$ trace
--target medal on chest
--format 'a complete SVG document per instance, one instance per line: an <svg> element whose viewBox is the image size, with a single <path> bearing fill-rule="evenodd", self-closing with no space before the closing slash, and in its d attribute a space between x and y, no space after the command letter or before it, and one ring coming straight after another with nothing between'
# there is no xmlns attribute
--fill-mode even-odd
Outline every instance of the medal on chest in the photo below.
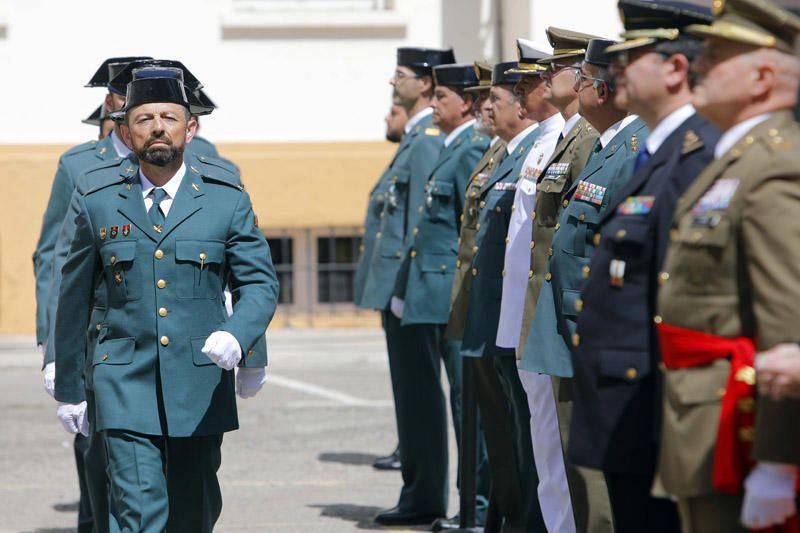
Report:
<svg viewBox="0 0 800 533"><path fill-rule="evenodd" d="M607 188L599 185L582 180L578 184L574 197L575 199L596 205L602 205Z"/></svg>

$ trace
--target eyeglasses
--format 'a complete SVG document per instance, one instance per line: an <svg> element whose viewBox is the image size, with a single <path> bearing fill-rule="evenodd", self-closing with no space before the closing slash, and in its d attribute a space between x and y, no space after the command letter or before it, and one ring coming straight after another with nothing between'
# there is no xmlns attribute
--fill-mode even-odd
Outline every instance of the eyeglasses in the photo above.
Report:
<svg viewBox="0 0 800 533"><path fill-rule="evenodd" d="M390 81L397 82L407 78L410 79L419 79L421 76L414 74L408 74L402 71L396 70L390 80Z"/></svg>
<svg viewBox="0 0 800 533"><path fill-rule="evenodd" d="M553 62L548 64L548 72L552 75L554 75L561 71L565 69L579 69L579 67L572 65L561 64Z"/></svg>
<svg viewBox="0 0 800 533"><path fill-rule="evenodd" d="M575 80L574 87L577 92L585 80L591 80L596 83L599 82L604 83L608 83L606 80L599 78L588 76L583 74L580 70L576 70L575 75Z"/></svg>

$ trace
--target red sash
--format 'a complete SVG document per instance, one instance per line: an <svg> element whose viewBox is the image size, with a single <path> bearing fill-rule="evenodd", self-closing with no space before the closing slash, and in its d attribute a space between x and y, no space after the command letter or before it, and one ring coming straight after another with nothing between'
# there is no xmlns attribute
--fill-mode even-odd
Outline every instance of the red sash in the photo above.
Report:
<svg viewBox="0 0 800 533"><path fill-rule="evenodd" d="M734 495L741 492L745 477L754 464L752 457L752 444L754 435L756 384L754 364L755 346L753 339L743 337L727 338L662 323L658 325L662 360L667 369L689 368L708 364L722 358L730 357L731 365L722 403L714 456L712 484L717 491Z"/></svg>

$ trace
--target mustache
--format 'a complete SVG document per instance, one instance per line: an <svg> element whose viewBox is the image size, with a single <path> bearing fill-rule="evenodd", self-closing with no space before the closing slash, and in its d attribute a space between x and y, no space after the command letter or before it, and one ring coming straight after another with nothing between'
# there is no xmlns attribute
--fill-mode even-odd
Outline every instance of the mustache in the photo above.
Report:
<svg viewBox="0 0 800 533"><path fill-rule="evenodd" d="M151 135L145 144L146 148L151 146L156 142L163 142L168 146L172 146L172 141L170 137L165 133L157 135Z"/></svg>

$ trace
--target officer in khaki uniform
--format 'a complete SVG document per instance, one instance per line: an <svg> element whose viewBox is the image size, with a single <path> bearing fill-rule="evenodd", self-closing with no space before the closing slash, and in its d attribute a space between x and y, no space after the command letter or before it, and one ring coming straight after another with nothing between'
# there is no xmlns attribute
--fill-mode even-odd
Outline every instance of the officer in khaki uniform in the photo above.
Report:
<svg viewBox="0 0 800 533"><path fill-rule="evenodd" d="M134 72L134 80L128 85L123 134L139 158L114 160L91 170L86 179L93 187L72 197L78 209L74 234L62 273L55 323L56 387L59 419L75 433L84 427L86 388L91 382L97 405L96 430L101 433L107 454L117 520L122 531L211 531L223 505L215 471L219 468L222 433L238 428L234 388L243 398L255 394L264 384L266 356L252 351L276 308L278 285L265 239L258 228L250 203L235 174L220 166L204 173L182 157L184 141L191 139L195 127L180 70L146 67ZM100 326L93 355L86 357L88 319L95 288L103 277L108 304ZM222 293L227 282L233 290L234 313L228 318Z"/></svg>
<svg viewBox="0 0 800 533"><path fill-rule="evenodd" d="M795 512L795 490L800 449L800 403L760 396L755 404L754 352L797 339L797 303L800 299L800 248L796 239L800 232L800 129L792 112L797 98L800 63L794 46L800 33L800 19L766 0L732 0L713 2L716 20L709 25L691 25L685 31L705 38L705 46L696 66L699 79L692 98L696 109L723 132L713 154L715 159L698 177L677 204L670 243L660 281L657 322L665 374L660 472L665 489L678 498L684 533L729 532L779 525Z"/></svg>
<svg viewBox="0 0 800 533"><path fill-rule="evenodd" d="M503 532L545 531L536 493L537 478L529 435L530 417L522 388L517 377L513 350L498 348L495 343L499 318L504 256L503 250L518 180L527 156L539 136L538 124L521 114L521 103L513 90L521 75L506 72L518 62L504 62L494 66L491 91L492 113L497 134L506 142L506 156L488 177L473 179L467 193L467 207L475 210L477 235L467 273L471 283L461 350L464 365L471 365L475 378L476 396L485 433L492 478L492 495L503 520Z"/></svg>
<svg viewBox="0 0 800 533"><path fill-rule="evenodd" d="M397 376L396 401L400 406L398 425L402 455L403 487L398 505L378 515L375 521L383 525L406 525L430 523L446 514L448 489L447 419L440 379L443 363L450 385L450 400L457 441L460 437L460 399L461 365L457 342L445 339L444 334L450 307L450 298L457 257L457 242L466 187L475 166L489 146L489 138L474 133L473 98L463 88L479 84L472 65L439 65L433 69L436 84L433 102L434 122L446 135L443 149L423 190L426 195L416 207L418 215L409 237L409 245L400 270L391 304L391 314L400 319L403 367ZM478 503L485 511L489 488L478 475ZM485 455L478 462L485 462Z"/></svg>
<svg viewBox="0 0 800 533"><path fill-rule="evenodd" d="M476 61L474 67L480 83L476 86L464 88L465 92L472 92L476 98L475 106L477 119L476 130L482 120L488 129L486 133L491 139L490 146L476 166L466 191L460 231L458 256L451 296L450 313L445 334L449 340L462 340L471 283L470 271L471 263L475 253L478 220L479 216L480 190L495 169L506 155L506 142L496 135L489 116L479 116L478 114L488 115L480 109L489 101L489 93L492 83L492 66Z"/></svg>

